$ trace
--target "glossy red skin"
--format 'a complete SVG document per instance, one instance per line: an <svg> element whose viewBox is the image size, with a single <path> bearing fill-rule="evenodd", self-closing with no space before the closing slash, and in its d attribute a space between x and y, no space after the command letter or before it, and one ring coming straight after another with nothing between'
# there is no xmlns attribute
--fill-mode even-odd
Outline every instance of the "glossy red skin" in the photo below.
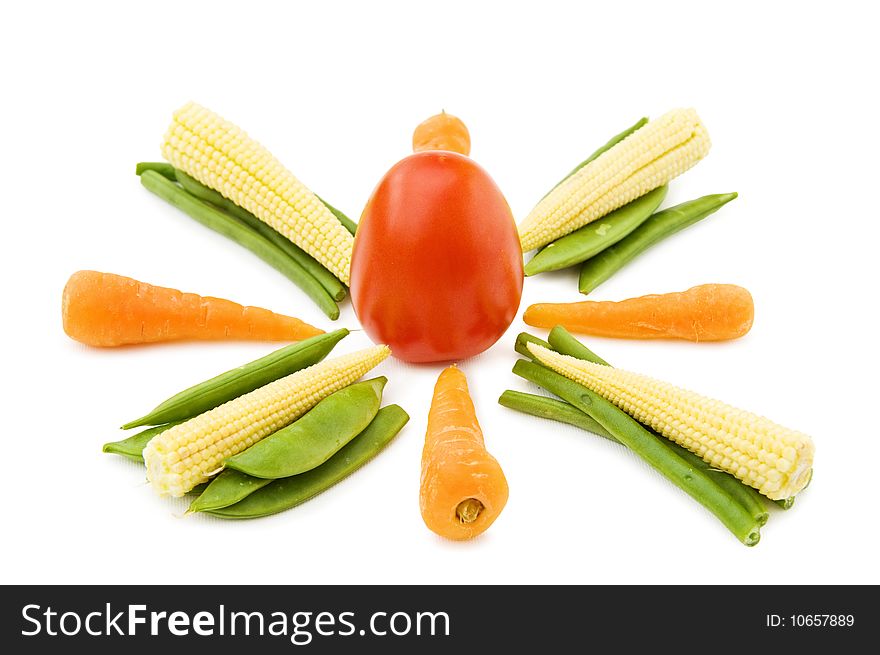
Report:
<svg viewBox="0 0 880 655"><path fill-rule="evenodd" d="M429 151L411 155L394 165L376 187L359 221L352 258L350 290L353 306L364 329L375 342L389 345L394 356L410 362L458 361L482 352L496 342L509 326L518 311L523 285L523 259L515 223L503 194L487 173L470 158L451 152Z"/></svg>

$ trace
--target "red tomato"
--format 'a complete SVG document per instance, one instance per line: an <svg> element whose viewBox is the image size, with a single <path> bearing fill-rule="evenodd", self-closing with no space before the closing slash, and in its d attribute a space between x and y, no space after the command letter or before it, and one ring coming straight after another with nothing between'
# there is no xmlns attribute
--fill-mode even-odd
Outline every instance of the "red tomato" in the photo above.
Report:
<svg viewBox="0 0 880 655"><path fill-rule="evenodd" d="M469 158L452 152L428 151L411 155L394 165L376 187L364 210L358 226L352 258L350 291L354 308L367 334L376 342L390 345L393 355L410 362L427 362L461 360L484 351L500 338L514 318L519 307L523 283L522 253L513 216L499 188L484 170Z"/></svg>

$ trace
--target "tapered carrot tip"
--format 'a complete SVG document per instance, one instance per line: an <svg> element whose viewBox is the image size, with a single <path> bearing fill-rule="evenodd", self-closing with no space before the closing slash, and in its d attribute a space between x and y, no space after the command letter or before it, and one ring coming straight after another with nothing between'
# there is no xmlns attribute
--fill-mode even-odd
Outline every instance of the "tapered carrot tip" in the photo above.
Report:
<svg viewBox="0 0 880 655"><path fill-rule="evenodd" d="M263 308L244 306L222 298L205 297L168 288L155 286L122 276L94 271L78 271L68 281L62 294L62 318L64 331L72 338L90 346L104 347L181 340L242 340L297 341L324 332L296 318L275 313Z"/></svg>
<svg viewBox="0 0 880 655"><path fill-rule="evenodd" d="M432 150L449 151L459 153L467 156L470 152L470 138L468 129L460 119L443 111L439 114L432 116L421 123L414 129L412 144L413 152L418 152Z"/></svg>
<svg viewBox="0 0 880 655"><path fill-rule="evenodd" d="M584 301L573 303L545 303L532 305L524 312L523 321L532 326L549 328L560 325L573 332L598 336L635 339L679 339L698 342L736 339L748 333L752 326L754 317L754 306L752 296L745 288L729 284L703 284L681 292L648 295L620 301Z"/></svg>
<svg viewBox="0 0 880 655"><path fill-rule="evenodd" d="M437 381L429 415L425 446L423 451L420 496L420 512L427 527L440 536L455 540L466 540L481 534L497 519L506 504L509 493L507 482L501 467L492 455L487 452L464 374L454 366L443 371Z"/></svg>

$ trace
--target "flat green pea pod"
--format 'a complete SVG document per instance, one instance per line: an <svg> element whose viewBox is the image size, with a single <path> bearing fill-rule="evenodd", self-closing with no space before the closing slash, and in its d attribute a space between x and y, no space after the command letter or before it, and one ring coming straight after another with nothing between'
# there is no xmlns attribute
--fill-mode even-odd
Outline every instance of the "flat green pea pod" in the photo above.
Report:
<svg viewBox="0 0 880 655"><path fill-rule="evenodd" d="M319 467L296 476L275 480L236 503L220 509L207 511L210 515L230 519L245 519L262 517L286 510L303 503L331 487L365 464L385 447L409 420L408 414L399 405L390 405L380 409L375 418L365 430Z"/></svg>
<svg viewBox="0 0 880 655"><path fill-rule="evenodd" d="M143 463L142 451L151 439L161 433L179 423L181 421L177 421L149 428L127 438L119 441L105 443L102 448L102 452L120 455L134 461Z"/></svg>
<svg viewBox="0 0 880 655"><path fill-rule="evenodd" d="M341 339L350 333L346 328L315 336L281 348L263 357L184 390L167 399L146 415L123 425L123 429L186 420L292 373L317 363L324 359Z"/></svg>
<svg viewBox="0 0 880 655"><path fill-rule="evenodd" d="M336 301L342 300L346 294L345 286L320 263L286 237L243 208L239 206L216 191L204 185L182 171L175 169L175 178L188 193L225 211L274 244L310 274L327 292Z"/></svg>
<svg viewBox="0 0 880 655"><path fill-rule="evenodd" d="M654 214L624 238L583 263L580 271L579 288L581 293L588 294L644 251L666 238L712 214L724 205L737 197L737 193L732 193L709 195L663 210Z"/></svg>
<svg viewBox="0 0 880 655"><path fill-rule="evenodd" d="M588 224L560 238L544 247L529 261L524 270L526 276L561 269L581 263L622 239L632 232L649 218L661 204L667 193L668 184L655 189L599 219Z"/></svg>
<svg viewBox="0 0 880 655"><path fill-rule="evenodd" d="M225 461L223 466L257 478L276 479L298 475L321 465L359 434L369 425L378 412L387 378L379 377L350 385L326 397L299 419Z"/></svg>
<svg viewBox="0 0 880 655"><path fill-rule="evenodd" d="M187 513L204 512L220 509L235 504L273 481L272 480L253 477L231 469L227 469L222 472L211 481L204 490L189 506Z"/></svg>

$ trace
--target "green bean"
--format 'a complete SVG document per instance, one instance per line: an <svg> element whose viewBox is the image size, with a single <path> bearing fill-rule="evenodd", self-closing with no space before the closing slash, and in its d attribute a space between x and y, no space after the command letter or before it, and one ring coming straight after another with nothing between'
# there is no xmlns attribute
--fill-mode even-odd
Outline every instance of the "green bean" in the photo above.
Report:
<svg viewBox="0 0 880 655"><path fill-rule="evenodd" d="M561 354L568 355L583 360L607 366L610 366L607 361L598 356L572 335L562 326L555 326L550 332L548 336L548 340L551 345L551 349L555 350Z"/></svg>
<svg viewBox="0 0 880 655"><path fill-rule="evenodd" d="M284 478L300 474L320 466L365 429L372 421L378 412L387 378L378 377L370 380L350 385L324 398L299 419L225 461L225 467L257 478L270 479Z"/></svg>
<svg viewBox="0 0 880 655"><path fill-rule="evenodd" d="M537 395L508 390L499 397L499 404L520 412L572 425L619 443L617 439L587 414L565 402ZM672 451L696 469L704 471L717 484L730 494L755 520L759 526L766 524L769 516L758 492L724 471L712 467L698 456L673 442L666 440L655 432L644 426Z"/></svg>
<svg viewBox="0 0 880 655"><path fill-rule="evenodd" d="M339 341L349 334L348 329L342 328L335 331L314 336L278 349L265 356L233 369L181 391L161 403L146 415L121 426L125 429L146 425L153 425L186 420L294 372L320 362L328 355Z"/></svg>
<svg viewBox="0 0 880 655"><path fill-rule="evenodd" d="M143 458L142 451L153 437L178 424L179 422L172 422L143 430L125 439L118 441L105 443L102 448L102 452L120 455L137 462L144 462Z"/></svg>
<svg viewBox="0 0 880 655"><path fill-rule="evenodd" d="M758 491L742 482L734 476L724 471L712 467L698 456L677 444L663 438L675 452L696 467L704 469L721 486L726 490L762 525L766 523L769 517L762 495ZM580 359L603 365L610 366L610 364L594 353L573 336L563 326L556 326L550 332L548 340L557 352ZM653 434L658 434L646 426Z"/></svg>
<svg viewBox="0 0 880 655"><path fill-rule="evenodd" d="M552 350L552 346L547 342L526 332L522 332L517 337L515 344L515 350L520 354L530 359L534 359L534 357L527 347L527 343L534 343Z"/></svg>
<svg viewBox="0 0 880 655"><path fill-rule="evenodd" d="M499 398L499 404L514 410L531 415L572 425L610 440L619 443L609 432L593 419L583 412L566 402L543 396L510 390L505 390Z"/></svg>
<svg viewBox="0 0 880 655"><path fill-rule="evenodd" d="M234 504L272 482L273 480L253 477L232 469L226 469L213 479L199 496L193 500L186 513L205 512L220 509Z"/></svg>
<svg viewBox="0 0 880 655"><path fill-rule="evenodd" d="M353 221L345 214L340 210L331 205L321 197L315 194L318 198L337 219L353 236L356 234L357 224Z"/></svg>
<svg viewBox="0 0 880 655"><path fill-rule="evenodd" d="M345 286L319 262L283 235L240 206L180 170L176 170L176 178L183 188L192 195L211 204L234 217L278 247L316 279L319 283L335 301L341 301L346 295Z"/></svg>
<svg viewBox="0 0 880 655"><path fill-rule="evenodd" d="M304 291L328 317L334 320L339 317L339 309L334 300L315 279L301 266L289 258L287 254L264 237L256 233L236 219L188 193L183 189L154 171L146 170L140 177L141 183L149 190L204 225L242 245L286 276Z"/></svg>
<svg viewBox="0 0 880 655"><path fill-rule="evenodd" d="M382 450L410 419L407 413L397 405L390 405L380 409L375 418L364 431L319 467L299 475L274 481L240 501L224 508L207 511L211 515L231 519L242 519L262 517L294 507L321 493L346 477L366 463Z"/></svg>
<svg viewBox="0 0 880 655"><path fill-rule="evenodd" d="M694 466L670 449L666 440L653 434L632 417L589 389L533 362L518 360L513 369L516 374L539 385L570 403L593 418L617 439L668 479L709 510L743 543L748 546L756 545L760 538L760 522L726 490L704 471Z"/></svg>
<svg viewBox="0 0 880 655"><path fill-rule="evenodd" d="M144 172L148 170L154 171L166 178L172 181L175 181L175 170L173 166L166 162L140 162L136 164L136 175L140 176Z"/></svg>
<svg viewBox="0 0 880 655"><path fill-rule="evenodd" d="M587 260L627 236L652 215L662 202L669 187L665 185L653 190L644 195L596 220L552 242L539 251L525 266L524 273L528 276L569 267Z"/></svg>
<svg viewBox="0 0 880 655"><path fill-rule="evenodd" d="M617 144L628 136L648 123L648 117L643 117L633 125L625 130L616 135L595 151L586 159L579 164L573 169L548 192L544 197L570 177L576 173L581 169Z"/></svg>
<svg viewBox="0 0 880 655"><path fill-rule="evenodd" d="M644 251L666 238L712 214L724 205L737 197L737 192L732 193L709 195L671 207L654 214L623 239L584 262L580 270L579 289L581 293L588 294Z"/></svg>

